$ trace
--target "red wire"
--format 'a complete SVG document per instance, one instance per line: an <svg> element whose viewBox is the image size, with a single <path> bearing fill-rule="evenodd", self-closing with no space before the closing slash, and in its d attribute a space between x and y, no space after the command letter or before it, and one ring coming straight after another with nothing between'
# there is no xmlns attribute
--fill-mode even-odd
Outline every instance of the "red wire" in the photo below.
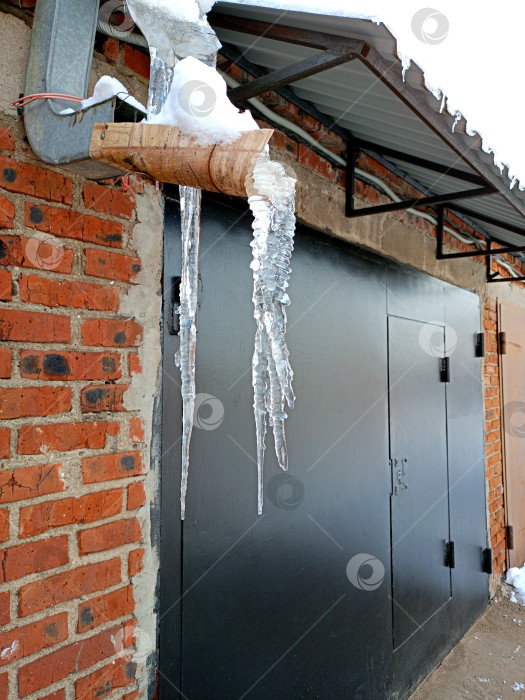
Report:
<svg viewBox="0 0 525 700"><path fill-rule="evenodd" d="M129 191L134 198L136 199L136 194L129 184L129 175L126 175L122 177L122 191L124 192Z"/></svg>
<svg viewBox="0 0 525 700"><path fill-rule="evenodd" d="M66 101L77 102L82 102L84 98L64 94L56 93L35 93L37 94L28 95L20 98L16 100L13 104L13 106L19 108L24 107L29 104L37 100L42 99L58 99Z"/></svg>

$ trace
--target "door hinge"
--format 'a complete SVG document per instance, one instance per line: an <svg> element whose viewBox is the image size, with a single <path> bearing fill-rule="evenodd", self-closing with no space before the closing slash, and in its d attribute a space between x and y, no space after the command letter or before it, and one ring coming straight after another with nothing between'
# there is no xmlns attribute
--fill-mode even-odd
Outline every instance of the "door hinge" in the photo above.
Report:
<svg viewBox="0 0 525 700"><path fill-rule="evenodd" d="M498 344L498 351L500 355L502 355L506 354L506 332L502 331L497 334Z"/></svg>
<svg viewBox="0 0 525 700"><path fill-rule="evenodd" d="M476 341L475 356L480 358L485 357L485 336L482 332L480 333L476 333Z"/></svg>
<svg viewBox="0 0 525 700"><path fill-rule="evenodd" d="M506 533L507 549L510 550L514 550L514 530L513 526L507 524L506 529Z"/></svg>
<svg viewBox="0 0 525 700"><path fill-rule="evenodd" d="M446 383L450 382L450 360L449 356L444 358L440 358L440 381Z"/></svg>
<svg viewBox="0 0 525 700"><path fill-rule="evenodd" d="M445 565L452 569L455 568L455 545L453 541L447 540L445 543Z"/></svg>
<svg viewBox="0 0 525 700"><path fill-rule="evenodd" d="M181 277L171 277L170 282L169 296L168 313L167 326L168 324L168 333L175 336L179 335L180 329L179 309L180 303L180 287Z"/></svg>
<svg viewBox="0 0 525 700"><path fill-rule="evenodd" d="M489 574L493 574L493 554L491 548L483 548L482 553L482 572Z"/></svg>

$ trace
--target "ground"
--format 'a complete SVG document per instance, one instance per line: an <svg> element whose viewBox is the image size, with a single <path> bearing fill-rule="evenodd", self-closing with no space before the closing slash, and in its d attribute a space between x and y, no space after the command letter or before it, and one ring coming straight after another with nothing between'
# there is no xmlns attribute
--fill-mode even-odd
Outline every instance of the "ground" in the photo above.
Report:
<svg viewBox="0 0 525 700"><path fill-rule="evenodd" d="M485 613L446 657L411 698L411 700L453 700L465 698L472 698L496 700L525 700L525 607L498 595L490 604Z"/></svg>

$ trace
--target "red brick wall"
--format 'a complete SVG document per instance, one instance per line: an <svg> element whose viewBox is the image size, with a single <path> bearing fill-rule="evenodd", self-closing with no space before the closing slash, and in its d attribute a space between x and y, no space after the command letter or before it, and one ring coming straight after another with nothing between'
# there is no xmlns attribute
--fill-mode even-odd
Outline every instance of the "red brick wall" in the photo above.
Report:
<svg viewBox="0 0 525 700"><path fill-rule="evenodd" d="M0 131L0 427L0 539L2 543L0 581L0 698L13 697L96 698L118 688L134 697L136 668L131 659L134 652L135 604L132 581L141 570L144 545L139 510L145 503L143 425L138 413L125 411L125 397L134 373L141 372L136 351L142 340L142 326L119 312L120 299L134 283L142 263L128 241L136 221L135 200L118 185L101 185L66 176L36 161L24 143L21 123L4 118Z"/></svg>
<svg viewBox="0 0 525 700"><path fill-rule="evenodd" d="M503 574L505 570L506 542L504 502L501 403L500 380L497 335L497 304L487 302L484 309L485 355L483 366L483 373L485 408L486 463L487 489L490 540L493 551L493 566L495 574Z"/></svg>

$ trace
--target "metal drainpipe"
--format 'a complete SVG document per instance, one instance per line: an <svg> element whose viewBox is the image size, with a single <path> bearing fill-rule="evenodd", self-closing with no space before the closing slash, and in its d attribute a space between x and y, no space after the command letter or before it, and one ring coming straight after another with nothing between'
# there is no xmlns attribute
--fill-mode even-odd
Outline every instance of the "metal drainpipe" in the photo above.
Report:
<svg viewBox="0 0 525 700"><path fill-rule="evenodd" d="M35 12L25 87L26 94L54 92L82 96L87 95L99 9L99 0L38 0ZM113 98L69 115L61 115L59 111L71 106L72 102L62 102L58 100L37 100L24 108L24 118L27 135L33 151L45 163L63 166L88 178L100 179L122 175L121 171L90 158L89 150L94 124L98 122L135 121L144 117L143 113L134 110L117 98Z"/></svg>

